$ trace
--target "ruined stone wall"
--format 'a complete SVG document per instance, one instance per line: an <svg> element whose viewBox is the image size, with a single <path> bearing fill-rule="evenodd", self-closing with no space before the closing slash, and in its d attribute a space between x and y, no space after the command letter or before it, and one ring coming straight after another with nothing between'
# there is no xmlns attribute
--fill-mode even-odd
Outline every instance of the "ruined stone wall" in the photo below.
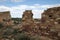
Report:
<svg viewBox="0 0 60 40"><path fill-rule="evenodd" d="M42 19L41 20L43 24L43 22L48 25L49 24L54 25L54 28L55 26L57 30L57 28L60 29L60 7L53 7L55 8L50 8L44 11L44 13L42 13Z"/></svg>
<svg viewBox="0 0 60 40"><path fill-rule="evenodd" d="M44 32L44 30L42 31L44 36L45 33L48 33L49 37L48 35L49 38L51 36L52 39L56 40L60 40L58 37L60 37L60 7L53 7L55 8L50 8L46 10L42 13L41 24L40 24L42 29L43 29L47 30ZM54 37L58 38L56 39ZM52 35L53 35L54 36L52 36Z"/></svg>
<svg viewBox="0 0 60 40"><path fill-rule="evenodd" d="M32 10L25 10L23 13L22 18L22 22L29 23L33 23L33 15Z"/></svg>
<svg viewBox="0 0 60 40"><path fill-rule="evenodd" d="M4 19L5 20L11 19L11 16L9 11L5 11L7 12L0 12L0 21L1 23Z"/></svg>

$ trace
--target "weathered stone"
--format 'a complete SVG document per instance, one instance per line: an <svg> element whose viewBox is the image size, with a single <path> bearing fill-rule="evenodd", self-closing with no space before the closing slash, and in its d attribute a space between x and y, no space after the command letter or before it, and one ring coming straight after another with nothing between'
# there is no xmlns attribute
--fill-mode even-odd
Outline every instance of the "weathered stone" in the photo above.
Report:
<svg viewBox="0 0 60 40"><path fill-rule="evenodd" d="M28 23L32 23L33 21L33 15L32 10L27 10L23 13L22 18L22 22Z"/></svg>
<svg viewBox="0 0 60 40"><path fill-rule="evenodd" d="M7 12L0 12L0 22L5 21L11 19L11 16L9 11L5 11Z"/></svg>

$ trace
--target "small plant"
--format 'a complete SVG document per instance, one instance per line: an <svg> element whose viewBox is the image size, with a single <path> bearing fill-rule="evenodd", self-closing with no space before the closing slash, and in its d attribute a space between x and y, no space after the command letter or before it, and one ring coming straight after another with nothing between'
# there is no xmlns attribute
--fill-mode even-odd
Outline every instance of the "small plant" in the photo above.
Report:
<svg viewBox="0 0 60 40"><path fill-rule="evenodd" d="M15 40L30 40L30 39L26 34L22 32L23 33L17 33L15 36Z"/></svg>
<svg viewBox="0 0 60 40"><path fill-rule="evenodd" d="M3 23L0 23L0 28L4 27L3 26Z"/></svg>

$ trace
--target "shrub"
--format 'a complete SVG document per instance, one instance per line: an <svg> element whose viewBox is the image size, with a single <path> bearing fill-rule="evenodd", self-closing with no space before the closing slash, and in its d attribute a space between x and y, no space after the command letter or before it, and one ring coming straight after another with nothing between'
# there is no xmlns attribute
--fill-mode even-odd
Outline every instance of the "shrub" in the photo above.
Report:
<svg viewBox="0 0 60 40"><path fill-rule="evenodd" d="M3 26L3 23L0 23L0 28L4 27Z"/></svg>
<svg viewBox="0 0 60 40"><path fill-rule="evenodd" d="M30 40L30 38L24 33L17 33L17 35L15 35L15 40Z"/></svg>

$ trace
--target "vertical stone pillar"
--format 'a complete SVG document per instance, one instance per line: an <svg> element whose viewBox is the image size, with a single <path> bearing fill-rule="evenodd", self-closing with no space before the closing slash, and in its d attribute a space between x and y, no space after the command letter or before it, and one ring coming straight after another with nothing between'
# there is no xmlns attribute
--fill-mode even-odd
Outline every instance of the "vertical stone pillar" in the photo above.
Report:
<svg viewBox="0 0 60 40"><path fill-rule="evenodd" d="M32 10L25 10L23 13L22 18L22 22L29 23L33 23L33 15Z"/></svg>

